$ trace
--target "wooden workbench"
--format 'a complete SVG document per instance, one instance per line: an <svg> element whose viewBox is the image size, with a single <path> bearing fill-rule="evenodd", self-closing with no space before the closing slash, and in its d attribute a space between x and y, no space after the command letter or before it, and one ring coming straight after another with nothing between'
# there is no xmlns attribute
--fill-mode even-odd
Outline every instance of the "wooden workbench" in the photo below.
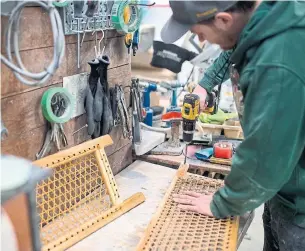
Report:
<svg viewBox="0 0 305 251"><path fill-rule="evenodd" d="M231 167L226 165L214 164L206 162L200 160L193 158L187 158L187 160L186 160L189 165L189 169L190 171L198 174L203 175L206 173L204 172L212 173L216 173L220 174L225 175L229 174ZM159 155L155 155L147 154L149 155L136 156L136 160L137 159L145 161L156 164L162 165L176 169L179 167L180 163L184 162L184 155L182 154L179 156ZM210 175L206 175L204 176L209 176Z"/></svg>
<svg viewBox="0 0 305 251"><path fill-rule="evenodd" d="M144 231L151 219L163 197L169 186L176 172L174 169L138 160L115 176L122 199L126 198L137 192L143 192L146 198L145 202L86 238L67 250L72 251L84 251L82 250L98 251L102 250L105 251L120 250L125 251L134 250L140 239ZM241 220L239 235L239 244L243 238L242 233L246 232L250 224L248 219L252 219L248 215L246 218Z"/></svg>

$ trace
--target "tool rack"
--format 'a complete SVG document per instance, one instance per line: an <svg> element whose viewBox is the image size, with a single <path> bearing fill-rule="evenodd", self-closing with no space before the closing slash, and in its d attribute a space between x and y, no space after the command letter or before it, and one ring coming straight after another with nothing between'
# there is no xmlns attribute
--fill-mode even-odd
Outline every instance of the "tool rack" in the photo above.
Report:
<svg viewBox="0 0 305 251"><path fill-rule="evenodd" d="M61 15L63 22L65 35L68 35L86 32L91 32L103 29L104 30L109 29L113 29L113 25L111 21L111 11L114 1L104 0L97 0L98 2L97 8L92 18L86 16L86 12L88 8L87 1L84 1L85 3L83 7L82 13L80 17L76 17L74 14L74 10L75 8L73 0L66 6L61 9ZM78 26L78 19L81 22Z"/></svg>

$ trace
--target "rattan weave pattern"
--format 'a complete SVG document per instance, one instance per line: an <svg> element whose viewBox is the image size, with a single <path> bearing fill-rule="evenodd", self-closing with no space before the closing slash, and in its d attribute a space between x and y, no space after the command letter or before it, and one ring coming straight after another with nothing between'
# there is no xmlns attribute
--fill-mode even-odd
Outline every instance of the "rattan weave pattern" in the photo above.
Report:
<svg viewBox="0 0 305 251"><path fill-rule="evenodd" d="M113 143L109 135L101 137L59 152L36 161L33 164L42 168L52 168L54 175L36 185L36 202L37 210L40 220L40 228L42 247L42 251L59 251L64 250L125 213L146 200L143 193L137 193L123 201L118 200L120 198L117 185L104 150L104 147Z"/></svg>
<svg viewBox="0 0 305 251"><path fill-rule="evenodd" d="M95 159L94 153L92 153L58 166L54 168L54 175L48 179L40 183L37 188L37 209L40 216L40 223L42 242L45 245L53 241L79 226L92 219L111 208L112 204L110 200L109 195L101 178L101 174Z"/></svg>
<svg viewBox="0 0 305 251"><path fill-rule="evenodd" d="M172 195L186 191L193 191L206 194L210 192L213 192L223 185L223 181L208 178L189 173L182 177L178 177L173 185L172 190L168 191L167 198L163 207L155 217L155 221L153 221L145 235L138 250L149 250L154 251L173 250L228 251L236 250L236 246L238 226L238 219L234 217L226 219L217 219L210 217L197 214L192 212L188 212L181 210L177 207L177 203L173 202Z"/></svg>

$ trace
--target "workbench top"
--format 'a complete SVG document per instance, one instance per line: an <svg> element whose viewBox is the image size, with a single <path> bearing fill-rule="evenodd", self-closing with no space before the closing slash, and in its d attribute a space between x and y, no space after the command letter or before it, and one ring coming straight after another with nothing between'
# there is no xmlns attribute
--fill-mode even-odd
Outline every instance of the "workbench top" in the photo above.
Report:
<svg viewBox="0 0 305 251"><path fill-rule="evenodd" d="M166 166L174 168L178 168L180 164L180 163L184 162L184 156L182 153L180 156L160 155L146 154L148 155L136 156L137 160L138 159L152 163ZM189 164L189 170L196 169L202 170L205 171L218 173L226 175L229 174L230 170L231 170L231 166L210 163L199 160L194 158L187 158L186 162Z"/></svg>
<svg viewBox="0 0 305 251"><path fill-rule="evenodd" d="M93 251L134 250L140 240L145 229L149 223L159 204L163 198L172 180L176 173L176 170L162 166L140 161L135 161L131 165L115 176L116 181L119 188L120 195L123 200L137 192L143 192L146 198L146 201L102 228L68 249L70 251L81 251L88 250Z"/></svg>
<svg viewBox="0 0 305 251"><path fill-rule="evenodd" d="M95 251L110 251L115 250L130 251L134 251L152 217L163 198L170 184L176 173L175 169L138 160L137 160L121 172L115 176L116 181L119 188L120 195L123 200L129 197L136 192L143 192L146 198L146 201L102 228L68 249L68 251L82 251L86 250ZM239 245L249 226L253 218L253 214L242 217L240 222L238 244Z"/></svg>

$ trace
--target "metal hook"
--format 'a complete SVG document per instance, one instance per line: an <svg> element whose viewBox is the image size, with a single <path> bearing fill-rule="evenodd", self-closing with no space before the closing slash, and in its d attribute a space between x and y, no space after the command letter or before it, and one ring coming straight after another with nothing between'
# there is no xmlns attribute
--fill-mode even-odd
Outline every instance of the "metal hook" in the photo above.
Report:
<svg viewBox="0 0 305 251"><path fill-rule="evenodd" d="M101 28L102 33L102 37L99 42L98 45L98 50L99 48L98 52L98 56L100 56L101 57L104 51L105 47L104 45L103 49L101 54L101 43L105 36L104 30L102 29Z"/></svg>
<svg viewBox="0 0 305 251"><path fill-rule="evenodd" d="M83 34L83 36L81 42L80 47L82 47L85 37L86 33L86 30L89 29L89 19L88 17L85 25L85 28Z"/></svg>
<svg viewBox="0 0 305 251"><path fill-rule="evenodd" d="M101 51L100 49L102 40L104 39L105 35L104 30L102 29L97 30L93 31L92 35L98 31L101 31L102 33L102 38L99 40L98 45L98 52L97 49L97 35L96 33L95 42L95 46L94 46L96 57L97 58L101 55ZM102 55L103 54L105 47L105 45L102 51Z"/></svg>

